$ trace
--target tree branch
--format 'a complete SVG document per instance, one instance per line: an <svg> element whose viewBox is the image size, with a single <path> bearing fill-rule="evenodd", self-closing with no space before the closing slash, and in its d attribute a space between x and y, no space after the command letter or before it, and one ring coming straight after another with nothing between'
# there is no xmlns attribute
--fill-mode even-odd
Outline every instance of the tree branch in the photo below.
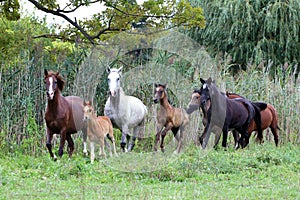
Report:
<svg viewBox="0 0 300 200"><path fill-rule="evenodd" d="M36 6L35 7L39 8L37 9L44 11L42 12L50 13L52 14L63 18L79 30L94 46L95 44L95 43L90 35L80 26L79 26L77 22L72 20L68 17L60 12L61 11L47 9L47 8L41 5L41 4L34 0L27 0Z"/></svg>

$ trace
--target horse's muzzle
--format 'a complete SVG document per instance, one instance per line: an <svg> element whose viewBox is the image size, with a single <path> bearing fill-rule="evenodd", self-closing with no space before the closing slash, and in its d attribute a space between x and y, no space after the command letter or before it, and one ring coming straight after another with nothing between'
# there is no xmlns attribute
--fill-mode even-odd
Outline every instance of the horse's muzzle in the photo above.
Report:
<svg viewBox="0 0 300 200"><path fill-rule="evenodd" d="M50 92L50 94L47 90L46 94L48 99L53 100L54 96L54 92Z"/></svg>

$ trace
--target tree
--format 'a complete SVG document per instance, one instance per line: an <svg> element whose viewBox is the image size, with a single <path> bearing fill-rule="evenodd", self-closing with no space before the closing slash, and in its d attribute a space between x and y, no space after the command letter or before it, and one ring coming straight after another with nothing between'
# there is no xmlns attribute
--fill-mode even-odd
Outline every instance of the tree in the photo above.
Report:
<svg viewBox="0 0 300 200"><path fill-rule="evenodd" d="M0 0L0 14L9 20L18 20L20 17L19 8L20 10L20 5L18 1L19 0Z"/></svg>
<svg viewBox="0 0 300 200"><path fill-rule="evenodd" d="M299 65L300 47L300 28L299 24L300 20L300 4L299 0L260 0L262 1L252 0L245 1L235 0L228 1L220 0L200 0L192 2L193 5L202 6L205 12L205 18L207 22L205 29L200 29L196 28L189 32L191 36L202 44L205 45L213 56L229 54L232 58L231 62L233 66L242 66L244 69L249 63L257 64L271 60L274 64L273 66L283 65L285 63L293 65Z"/></svg>
<svg viewBox="0 0 300 200"><path fill-rule="evenodd" d="M153 0L145 1L142 5L138 5L135 0L128 1L124 0L117 1L113 0L70 0L68 4L63 8L60 7L57 0L39 0L41 1L33 0L27 0L36 6L35 7L47 13L50 13L65 19L70 23L69 29L61 33L65 33L64 37L74 40L80 36L78 33L79 31L84 37L86 39L93 44L99 43L99 41L106 39L108 34L117 33L125 30L129 30L137 24L141 23L150 28L151 27L156 30L163 30L181 26L188 28L190 28L195 26L203 28L205 26L205 22L202 9L199 7L192 7L187 0L180 0L179 2L176 0ZM106 7L106 10L93 16L90 20L78 20L69 18L66 14L74 11L83 6L100 6L101 3Z"/></svg>

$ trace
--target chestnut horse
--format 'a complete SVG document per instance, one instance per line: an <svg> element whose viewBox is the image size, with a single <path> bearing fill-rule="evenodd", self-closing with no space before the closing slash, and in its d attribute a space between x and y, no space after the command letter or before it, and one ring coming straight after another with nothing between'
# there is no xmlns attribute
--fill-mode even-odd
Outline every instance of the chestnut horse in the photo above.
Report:
<svg viewBox="0 0 300 200"><path fill-rule="evenodd" d="M113 133L113 127L110 119L106 116L97 116L90 102L91 101L84 101L84 121L87 122L87 135L89 139L90 143L90 150L91 152L90 157L91 163L93 163L95 158L94 147L94 143L99 141L100 143L100 156L106 158L106 155L104 149L104 141L106 136L112 143L115 156L116 154L115 141ZM110 152L111 157L112 156L112 152L111 148L109 148Z"/></svg>
<svg viewBox="0 0 300 200"><path fill-rule="evenodd" d="M174 136L178 142L177 147L175 153L180 153L185 126L188 124L189 120L188 116L185 110L181 108L176 108L169 104L169 103L166 90L166 85L160 84L155 84L155 88L154 103L160 103L160 109L157 114L156 135L156 139L154 147L154 151L157 151L157 146L160 139L161 137L161 142L160 146L163 153L164 151L164 139L168 131L170 130L173 132Z"/></svg>
<svg viewBox="0 0 300 200"><path fill-rule="evenodd" d="M58 72L48 71L45 68L44 73L44 80L46 87L46 92L48 100L45 114L45 118L47 129L47 140L46 145L50 154L50 156L56 160L56 156L52 153L52 146L51 142L54 134L60 134L60 144L58 154L61 158L63 154L63 150L66 139L68 143L69 157L70 159L74 150L74 143L71 134L78 132L79 130L83 130L83 134L86 134L86 128L83 121L83 101L80 97L74 96L70 96L64 97L61 93L64 86L64 82L62 78Z"/></svg>
<svg viewBox="0 0 300 200"><path fill-rule="evenodd" d="M274 138L275 145L278 146L279 139L279 135L278 134L277 129L280 130L280 129L278 125L278 115L275 109L271 104L267 104L267 108L266 109L261 111L260 113L261 115L261 127L262 131L270 127L271 130ZM256 123L252 120L249 126L248 131L250 135L252 131L257 131L257 128ZM239 98L245 98L237 94L233 93L226 92L226 94L230 99ZM261 143L263 142L263 135L259 135L259 133L257 136Z"/></svg>
<svg viewBox="0 0 300 200"><path fill-rule="evenodd" d="M248 127L252 119L255 119L260 126L260 111L257 106L253 105L251 102L246 99L241 98L235 99L231 99L227 98L225 94L220 92L210 77L207 81L200 79L202 84L203 84L200 90L200 101L202 105L205 105L208 100L210 100L210 106L207 113L208 120L203 133L199 139L201 144L204 149L208 142L212 128L216 126L222 129L223 137L222 146L226 147L228 132L228 130L235 129L241 134L241 138L239 139L239 143L243 148L247 146L249 142L249 138Z"/></svg>

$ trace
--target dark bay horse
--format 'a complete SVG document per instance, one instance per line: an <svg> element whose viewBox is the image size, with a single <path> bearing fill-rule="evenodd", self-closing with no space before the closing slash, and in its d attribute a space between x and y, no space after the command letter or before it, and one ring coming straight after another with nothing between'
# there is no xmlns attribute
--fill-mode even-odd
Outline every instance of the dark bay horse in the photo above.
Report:
<svg viewBox="0 0 300 200"><path fill-rule="evenodd" d="M62 78L58 72L48 71L45 68L44 73L44 80L46 87L46 92L48 100L45 114L45 118L47 129L47 140L46 145L50 154L50 156L56 160L56 156L52 153L52 146L51 142L54 134L60 134L60 144L58 154L61 158L63 154L63 150L66 139L68 143L69 158L71 158L74 149L74 143L71 134L75 133L80 130L84 131L84 135L86 135L86 128L83 121L83 101L80 97L74 96L68 96L66 97L62 96L61 92L64 86L64 82Z"/></svg>
<svg viewBox="0 0 300 200"><path fill-rule="evenodd" d="M273 135L276 146L278 146L279 138L279 136L277 130L280 130L278 123L278 115L275 108L270 104L267 104L267 108L263 110L260 112L261 116L261 129L262 131L270 127L271 131ZM256 123L252 120L250 124L248 129L248 133L250 134L254 131L257 131L257 127ZM226 94L230 99L239 98L245 98L237 94L233 93L226 92ZM258 133L258 138L262 144L263 141L263 135L259 135Z"/></svg>
<svg viewBox="0 0 300 200"><path fill-rule="evenodd" d="M176 108L169 104L168 98L166 90L166 85L160 84L155 84L155 89L154 100L153 98L154 103L160 103L160 108L157 114L156 134L156 138L154 147L154 151L157 151L157 145L161 138L161 142L160 146L162 151L164 152L164 139L168 131L170 130L173 132L174 136L178 142L177 147L175 153L180 153L185 126L188 124L189 120L188 116L185 110L181 108Z"/></svg>
<svg viewBox="0 0 300 200"><path fill-rule="evenodd" d="M203 115L202 118L202 123L204 127L205 127L208 121L208 114L207 114L211 104L211 100L209 99L208 99L205 104L201 104L200 99L201 94L201 90L199 89L197 89L193 91L191 99L186 110L187 112L187 114L191 114L195 111L201 109ZM212 132L215 133L215 138L214 147L216 147L219 141L220 137L220 131L216 130ZM238 132L234 131L233 134L235 145L235 147L238 147L238 144L239 136ZM218 126L217 128L219 128Z"/></svg>
<svg viewBox="0 0 300 200"><path fill-rule="evenodd" d="M249 141L248 127L252 119L257 118L256 121L260 122L260 113L256 111L257 108L251 104L251 102L246 99L241 98L235 99L230 99L226 97L226 95L220 92L214 83L210 77L207 81L201 79L202 86L200 90L200 101L204 106L209 99L211 101L210 106L207 113L208 120L203 133L199 139L201 144L204 149L208 142L209 137L213 126L217 126L221 128L223 133L223 137L222 146L226 147L227 138L228 134L228 130L235 129L241 134L241 138L239 140L239 144L243 148L248 145Z"/></svg>

